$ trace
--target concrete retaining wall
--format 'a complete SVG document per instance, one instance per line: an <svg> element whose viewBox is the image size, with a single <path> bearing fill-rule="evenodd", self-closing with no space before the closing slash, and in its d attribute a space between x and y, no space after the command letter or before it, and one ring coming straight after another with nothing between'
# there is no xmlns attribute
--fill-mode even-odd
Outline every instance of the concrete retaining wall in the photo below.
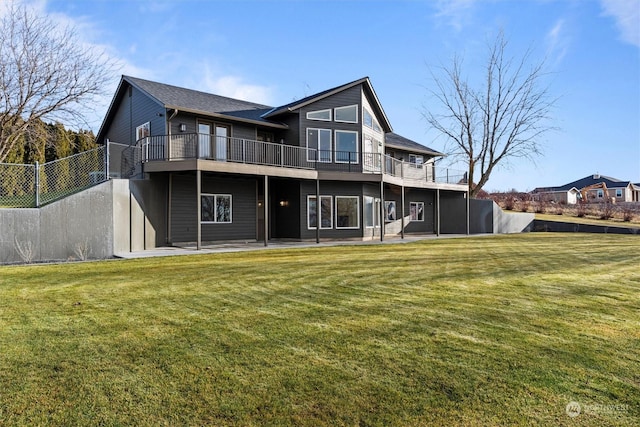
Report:
<svg viewBox="0 0 640 427"><path fill-rule="evenodd" d="M115 179L106 182L38 209L0 209L0 264L20 263L25 261L19 253L17 245L32 252L31 261L63 261L83 258L98 259L109 258L120 252L153 248L163 244L166 234L164 201L162 197L162 186L153 186L150 181L134 181Z"/></svg>

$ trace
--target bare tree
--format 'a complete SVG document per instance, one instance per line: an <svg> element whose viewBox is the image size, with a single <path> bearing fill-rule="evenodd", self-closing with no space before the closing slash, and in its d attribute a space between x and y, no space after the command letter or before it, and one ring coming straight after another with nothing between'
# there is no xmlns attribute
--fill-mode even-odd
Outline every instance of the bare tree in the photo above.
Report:
<svg viewBox="0 0 640 427"><path fill-rule="evenodd" d="M40 16L26 6L11 2L6 8L6 13L0 17L0 98L0 163L4 160L33 122L38 119L61 122L70 125L85 123L83 114L90 110L96 96L101 95L114 74L114 65L105 54L83 44L72 27L61 28L47 16Z"/></svg>
<svg viewBox="0 0 640 427"><path fill-rule="evenodd" d="M549 124L550 114L556 100L549 97L548 88L543 81L545 76L544 61L530 66L531 50L526 50L520 59L505 56L508 43L501 31L493 44L489 47L483 85L476 90L463 75L463 62L457 55L449 67L440 67L441 77L431 68L431 74L436 85L430 91L441 108L442 114L426 110L424 115L428 123L447 138L445 151L454 159L463 160L468 165L469 196L474 197L486 183L495 167L511 158L527 158L532 160L542 152L542 135L554 128Z"/></svg>

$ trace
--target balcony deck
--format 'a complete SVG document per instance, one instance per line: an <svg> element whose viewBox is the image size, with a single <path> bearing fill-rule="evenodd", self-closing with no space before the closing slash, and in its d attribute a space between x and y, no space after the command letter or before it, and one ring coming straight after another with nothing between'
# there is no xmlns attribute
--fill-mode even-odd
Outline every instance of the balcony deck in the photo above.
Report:
<svg viewBox="0 0 640 427"><path fill-rule="evenodd" d="M420 188L447 189L459 191L466 191L467 186L465 174L459 171L435 167L431 164L417 164L406 162L378 153L340 152L319 151L311 148L239 138L197 134L181 134L146 137L132 147L134 162L142 164L145 172L157 172L199 170L216 172L285 177L305 179L316 179L353 180L375 182L383 181L392 184Z"/></svg>

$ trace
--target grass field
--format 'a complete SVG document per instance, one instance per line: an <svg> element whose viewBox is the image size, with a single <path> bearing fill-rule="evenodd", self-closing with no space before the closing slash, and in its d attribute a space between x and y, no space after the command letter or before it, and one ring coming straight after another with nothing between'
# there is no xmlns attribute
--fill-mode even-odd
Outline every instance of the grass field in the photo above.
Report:
<svg viewBox="0 0 640 427"><path fill-rule="evenodd" d="M593 225L634 228L640 228L640 222L634 221L627 222L617 219L604 220L594 217L585 217L581 218L576 216L564 215L542 214L536 213L534 218L547 221L567 222L571 223Z"/></svg>
<svg viewBox="0 0 640 427"><path fill-rule="evenodd" d="M436 240L394 245L366 245L70 264L0 267L0 425L302 425L313 426L462 425L637 426L640 419L640 237L634 236L535 233L522 235ZM572 400L580 405L580 415L569 418L565 409Z"/></svg>

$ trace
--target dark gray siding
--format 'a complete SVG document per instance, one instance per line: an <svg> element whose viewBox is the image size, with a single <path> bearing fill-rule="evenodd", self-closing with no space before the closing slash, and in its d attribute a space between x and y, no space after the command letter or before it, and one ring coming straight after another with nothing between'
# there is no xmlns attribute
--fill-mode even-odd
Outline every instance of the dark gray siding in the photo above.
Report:
<svg viewBox="0 0 640 427"><path fill-rule="evenodd" d="M256 240L256 213L257 209L256 190L256 178L230 178L203 174L202 183L202 192L213 194L230 194L232 198L232 223L224 224L202 224L202 241L247 240ZM175 174L173 178L172 187L171 210L171 224L172 242L194 242L197 237L197 220L196 179L195 174L183 175Z"/></svg>
<svg viewBox="0 0 640 427"><path fill-rule="evenodd" d="M462 234L466 233L466 214L467 204L463 192L440 191L440 196L441 210L440 215L441 221L440 232L444 234Z"/></svg>
<svg viewBox="0 0 640 427"><path fill-rule="evenodd" d="M136 134L135 136L136 127L150 121L151 135L162 135L166 133L165 111L164 107L151 98L135 88L131 88L131 90L126 90L123 97L120 101L115 113L113 121L105 136L111 141L123 144L131 144L135 142Z"/></svg>
<svg viewBox="0 0 640 427"><path fill-rule="evenodd" d="M179 112L171 121L171 135L178 135L182 133L179 128L181 123L186 125L186 131L183 133L197 133L197 123L200 122L230 126L231 130L231 136L238 138L250 139L252 140L256 139L256 126L250 124L214 119L187 113Z"/></svg>
<svg viewBox="0 0 640 427"><path fill-rule="evenodd" d="M306 145L307 128L311 128L332 129L332 140L335 148L335 130L341 130L354 131L358 132L358 141L360 156L362 151L362 92L361 85L359 85L324 99L318 101L304 107L299 110L300 129L299 138L299 145L305 147ZM331 121L324 121L310 120L306 119L307 112L311 111L327 109L333 109L337 107L349 106L350 105L358 105L358 124L346 123ZM332 110L332 119L334 119L333 114ZM360 157L359 165L362 159Z"/></svg>
<svg viewBox="0 0 640 427"><path fill-rule="evenodd" d="M320 237L332 239L363 238L362 198L363 192L363 187L361 183L355 182L346 182L326 181L320 183L320 195L331 195L333 198L333 229L320 229ZM359 229L337 229L335 214L336 209L335 196L359 196ZM313 239L316 235L316 229L308 229L307 214L307 195L316 195L316 185L315 181L302 181L300 188L300 227L302 239Z"/></svg>
<svg viewBox="0 0 640 427"><path fill-rule="evenodd" d="M436 207L435 198L435 190L405 188L405 203L404 207L405 225L405 233L435 233L435 228ZM385 186L385 201L394 201L396 205L396 221L401 220L403 213L401 202L402 201L401 188L394 186ZM410 210L411 202L424 202L424 221L410 221ZM388 234L391 230L386 230ZM400 228L395 229L399 232Z"/></svg>

